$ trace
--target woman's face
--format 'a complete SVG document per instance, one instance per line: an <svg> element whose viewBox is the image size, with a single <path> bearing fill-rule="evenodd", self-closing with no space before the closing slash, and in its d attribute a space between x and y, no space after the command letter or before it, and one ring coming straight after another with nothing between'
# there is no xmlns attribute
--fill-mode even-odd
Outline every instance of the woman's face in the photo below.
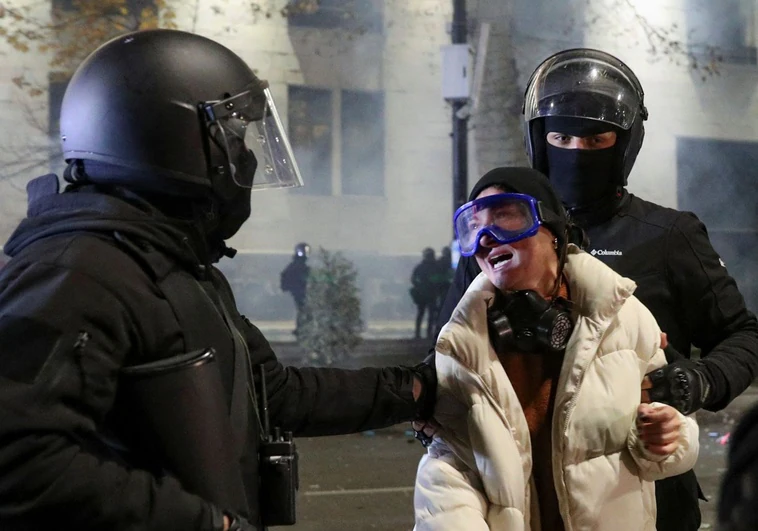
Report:
<svg viewBox="0 0 758 531"><path fill-rule="evenodd" d="M492 283L503 292L528 289L534 290L544 297L549 296L558 274L558 258L554 245L554 235L542 225L535 235L510 244L500 244L485 233L480 240L481 246L475 255L478 265ZM495 187L488 187L478 195L477 199L504 192Z"/></svg>

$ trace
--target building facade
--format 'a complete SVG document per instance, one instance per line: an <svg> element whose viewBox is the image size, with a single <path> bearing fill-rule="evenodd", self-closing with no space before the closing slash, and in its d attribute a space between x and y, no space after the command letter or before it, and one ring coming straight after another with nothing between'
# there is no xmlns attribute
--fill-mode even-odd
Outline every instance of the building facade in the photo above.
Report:
<svg viewBox="0 0 758 531"><path fill-rule="evenodd" d="M197 0L193 3L167 2L176 27L216 39L240 54L270 86L294 147L306 185L302 189L255 192L252 217L230 244L240 251L236 259L221 264L234 283L241 309L265 330L289 333L295 305L279 287L279 276L298 241L344 254L356 264L368 336L411 334L414 309L408 293L410 275L425 246L439 250L450 243L452 204L451 112L443 98L440 48L449 42L453 6L450 0L263 0L259 2ZM758 285L750 266L758 261L758 185L753 173L758 152L758 114L755 27L758 14L755 0L659 0L655 2L639 0L517 0L468 0L467 8L472 64L479 57L485 66L470 125L469 183L493 166L524 163L520 102L529 74L547 55L572 46L597 47L619 56L639 75L650 114L643 147L629 181L629 189L647 200L695 211L707 223L715 244L755 311L758 301ZM4 240L25 212L25 183L36 174L62 170L56 136L56 117L68 74L50 66L50 52L34 44L24 53L0 39L0 212L0 239ZM24 15L43 22L53 20L57 9L70 9L72 3L59 0L49 3L16 1ZM486 52L479 47L483 23L490 25ZM42 96L32 91L37 84L44 88Z"/></svg>

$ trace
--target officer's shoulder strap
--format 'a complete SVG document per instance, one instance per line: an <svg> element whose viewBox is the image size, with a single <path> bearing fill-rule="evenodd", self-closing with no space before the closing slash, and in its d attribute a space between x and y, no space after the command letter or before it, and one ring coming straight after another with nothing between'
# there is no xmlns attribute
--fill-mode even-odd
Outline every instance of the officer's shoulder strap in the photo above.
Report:
<svg viewBox="0 0 758 531"><path fill-rule="evenodd" d="M186 347L192 349L202 348L201 343L214 335L212 331L216 323L208 323L208 313L219 314L216 309L197 280L188 272L181 268L177 262L168 255L153 248L144 245L140 242L121 232L114 232L114 238L121 249L134 259L157 285L165 297L179 323L185 337ZM208 311L200 310L207 306ZM188 308L194 309L188 312Z"/></svg>
<svg viewBox="0 0 758 531"><path fill-rule="evenodd" d="M246 393L247 389L248 362L246 352L223 300L213 301L197 279L168 255L155 249L146 249L122 233L115 233L114 237L123 250L133 257L153 280L157 285L171 307L185 338L186 348L193 350L206 348L210 345L221 344L228 339L230 332L233 339L234 371L232 384L231 417L232 424L239 438L237 442L239 448L243 443L244 435L247 431L248 414ZM231 295L231 288L225 283L226 288ZM219 335L218 341L213 339ZM221 311L217 305L221 305Z"/></svg>

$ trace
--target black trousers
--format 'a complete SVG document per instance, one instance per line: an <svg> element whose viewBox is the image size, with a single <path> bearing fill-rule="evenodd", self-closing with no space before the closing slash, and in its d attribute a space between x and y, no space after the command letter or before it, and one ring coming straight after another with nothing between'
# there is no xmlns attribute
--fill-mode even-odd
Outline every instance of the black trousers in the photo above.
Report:
<svg viewBox="0 0 758 531"><path fill-rule="evenodd" d="M428 319L427 324L426 338L432 338L435 331L437 308L434 300L427 301L421 301L417 303L417 313L415 325L415 337L420 339L420 331L425 311L428 312L427 319Z"/></svg>
<svg viewBox="0 0 758 531"><path fill-rule="evenodd" d="M655 482L655 488L657 508L657 518L656 527L657 531L697 531L701 523L701 515L699 505L700 489L694 471L691 470L683 474Z"/></svg>

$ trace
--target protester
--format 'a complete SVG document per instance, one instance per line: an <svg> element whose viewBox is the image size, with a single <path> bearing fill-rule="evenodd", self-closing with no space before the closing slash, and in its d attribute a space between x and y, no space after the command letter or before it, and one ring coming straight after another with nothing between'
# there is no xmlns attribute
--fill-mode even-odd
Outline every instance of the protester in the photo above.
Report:
<svg viewBox="0 0 758 531"><path fill-rule="evenodd" d="M720 411L748 387L758 374L758 323L754 314L748 311L736 284L710 242L705 226L693 213L674 210L641 199L626 190L627 180L643 142L645 121L648 117L642 87L634 73L619 59L601 51L583 48L562 51L546 59L533 73L527 86L524 103L525 146L532 166L547 175L573 220L585 229L589 238L588 251L620 274L637 282L636 297L651 311L668 338L667 357L669 365L644 380L646 395L691 415L701 408ZM699 488L693 470L656 483L659 531L695 531L700 527ZM474 259L463 257L458 265L454 282L438 315L438 326L444 324L480 268ZM690 360L693 345L700 350L700 359Z"/></svg>
<svg viewBox="0 0 758 531"><path fill-rule="evenodd" d="M454 224L462 255L474 258L483 271L472 282L436 341L436 362L439 390L435 418L441 427L419 465L414 501L417 531L444 529L535 530L587 529L617 531L656 530L655 480L684 472L694 465L698 452L698 430L695 421L663 403L641 404L640 384L647 373L665 366L660 330L650 312L633 296L636 285L577 247L567 215L549 181L536 170L525 168L496 168L482 177L472 190L469 202L456 211Z"/></svg>

